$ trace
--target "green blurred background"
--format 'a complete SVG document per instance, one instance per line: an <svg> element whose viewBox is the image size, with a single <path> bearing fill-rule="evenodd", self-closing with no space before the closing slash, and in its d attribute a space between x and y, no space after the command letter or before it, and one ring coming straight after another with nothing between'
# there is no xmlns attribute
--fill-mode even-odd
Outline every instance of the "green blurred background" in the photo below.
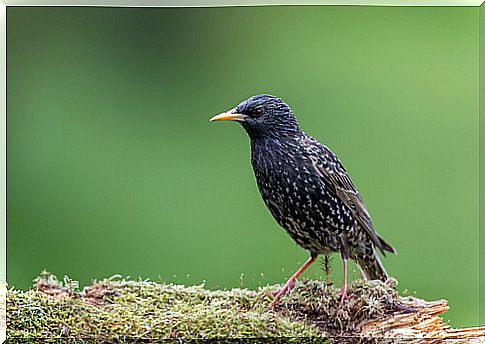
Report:
<svg viewBox="0 0 485 344"><path fill-rule="evenodd" d="M397 248L398 255L383 259L389 273L399 280L399 288L426 299L448 298L451 309L445 316L455 326L478 325L478 8L448 8L278 6L227 8L8 8L8 158L8 282L25 289L44 268L62 277L65 273L85 285L94 279L119 274L187 284L207 282L209 288L251 287L283 282L308 257L273 220L259 197L250 165L248 139L237 123L208 123L208 117L234 106L249 96L263 92L280 96L293 107L303 129L331 147L340 157L362 193L379 232ZM340 286L342 279L340 257L335 255L333 279ZM316 264L304 276L322 279L321 268ZM359 275L352 264L353 278Z"/></svg>

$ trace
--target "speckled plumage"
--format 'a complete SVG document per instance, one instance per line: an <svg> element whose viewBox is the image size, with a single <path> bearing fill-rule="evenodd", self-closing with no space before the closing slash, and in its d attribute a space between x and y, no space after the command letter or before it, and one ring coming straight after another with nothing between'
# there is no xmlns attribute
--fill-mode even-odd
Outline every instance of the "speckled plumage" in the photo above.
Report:
<svg viewBox="0 0 485 344"><path fill-rule="evenodd" d="M239 121L248 133L251 141L251 161L259 190L266 205L276 220L300 246L309 251L312 258L322 254L328 255L333 252L341 252L345 262L347 257L354 259L368 279L386 279L387 275L375 250L394 252L393 248L376 233L370 217L361 197L340 161L330 149L301 130L290 107L278 98L270 95L258 95L244 101L231 111L232 120Z"/></svg>
<svg viewBox="0 0 485 344"><path fill-rule="evenodd" d="M354 202L349 198L346 203L342 199L350 189L340 189L343 185L338 185L338 181L352 185L347 173L338 159L326 146L301 131L297 134L278 139L270 138L259 138L251 141L251 160L259 190L266 205L275 219L299 245L308 250L312 256L348 250L348 256L358 262L367 262L368 266L361 266L368 278L374 279L378 278L383 279L388 278L382 266L373 267L376 263L380 264L374 248L394 252L375 232L369 216L357 191L353 187L348 198L355 197L358 201L356 206L348 206ZM365 223L359 225L359 220ZM369 267L375 268L369 272Z"/></svg>

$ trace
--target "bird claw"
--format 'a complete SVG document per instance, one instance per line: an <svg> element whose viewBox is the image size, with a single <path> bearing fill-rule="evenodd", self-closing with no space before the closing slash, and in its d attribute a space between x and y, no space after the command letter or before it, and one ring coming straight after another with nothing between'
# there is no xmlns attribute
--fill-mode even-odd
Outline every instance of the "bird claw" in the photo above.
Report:
<svg viewBox="0 0 485 344"><path fill-rule="evenodd" d="M347 290L346 286L342 288L338 295L340 298L339 308L342 307L344 300L348 298Z"/></svg>
<svg viewBox="0 0 485 344"><path fill-rule="evenodd" d="M270 308L274 308L275 306L278 302L281 297L293 289L294 285L294 280L292 280L290 279L283 287L283 288L278 291L271 291L270 294L273 295L274 295L274 300L271 302L270 307Z"/></svg>

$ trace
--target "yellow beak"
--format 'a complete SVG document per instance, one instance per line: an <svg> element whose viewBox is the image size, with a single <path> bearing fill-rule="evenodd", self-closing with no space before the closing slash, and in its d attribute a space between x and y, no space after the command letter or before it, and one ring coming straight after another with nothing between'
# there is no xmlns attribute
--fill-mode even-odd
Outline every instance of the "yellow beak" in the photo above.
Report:
<svg viewBox="0 0 485 344"><path fill-rule="evenodd" d="M215 116L210 119L210 122L217 121L229 120L236 121L242 121L244 120L246 116L238 113L237 112L235 108L228 111L222 113Z"/></svg>

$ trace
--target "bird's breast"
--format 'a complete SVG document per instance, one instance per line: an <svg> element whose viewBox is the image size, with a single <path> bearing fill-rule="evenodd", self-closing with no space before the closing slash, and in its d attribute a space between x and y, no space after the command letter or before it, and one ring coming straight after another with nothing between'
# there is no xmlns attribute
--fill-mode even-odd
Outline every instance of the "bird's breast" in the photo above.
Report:
<svg viewBox="0 0 485 344"><path fill-rule="evenodd" d="M321 212L318 205L320 194L324 187L307 164L305 156L298 151L298 146L279 142L267 142L262 146L252 147L252 164L258 187L265 203L278 222L284 227L294 227L298 229L321 227L325 226Z"/></svg>
<svg viewBox="0 0 485 344"><path fill-rule="evenodd" d="M252 165L260 193L266 205L278 223L287 230L294 240L302 246L317 252L317 247L334 250L338 248L339 242L338 237L343 230L351 224L352 219L344 219L342 205L335 195L331 193L324 181L316 171L309 156L305 155L305 151L296 144L267 142L263 145L252 145Z"/></svg>

